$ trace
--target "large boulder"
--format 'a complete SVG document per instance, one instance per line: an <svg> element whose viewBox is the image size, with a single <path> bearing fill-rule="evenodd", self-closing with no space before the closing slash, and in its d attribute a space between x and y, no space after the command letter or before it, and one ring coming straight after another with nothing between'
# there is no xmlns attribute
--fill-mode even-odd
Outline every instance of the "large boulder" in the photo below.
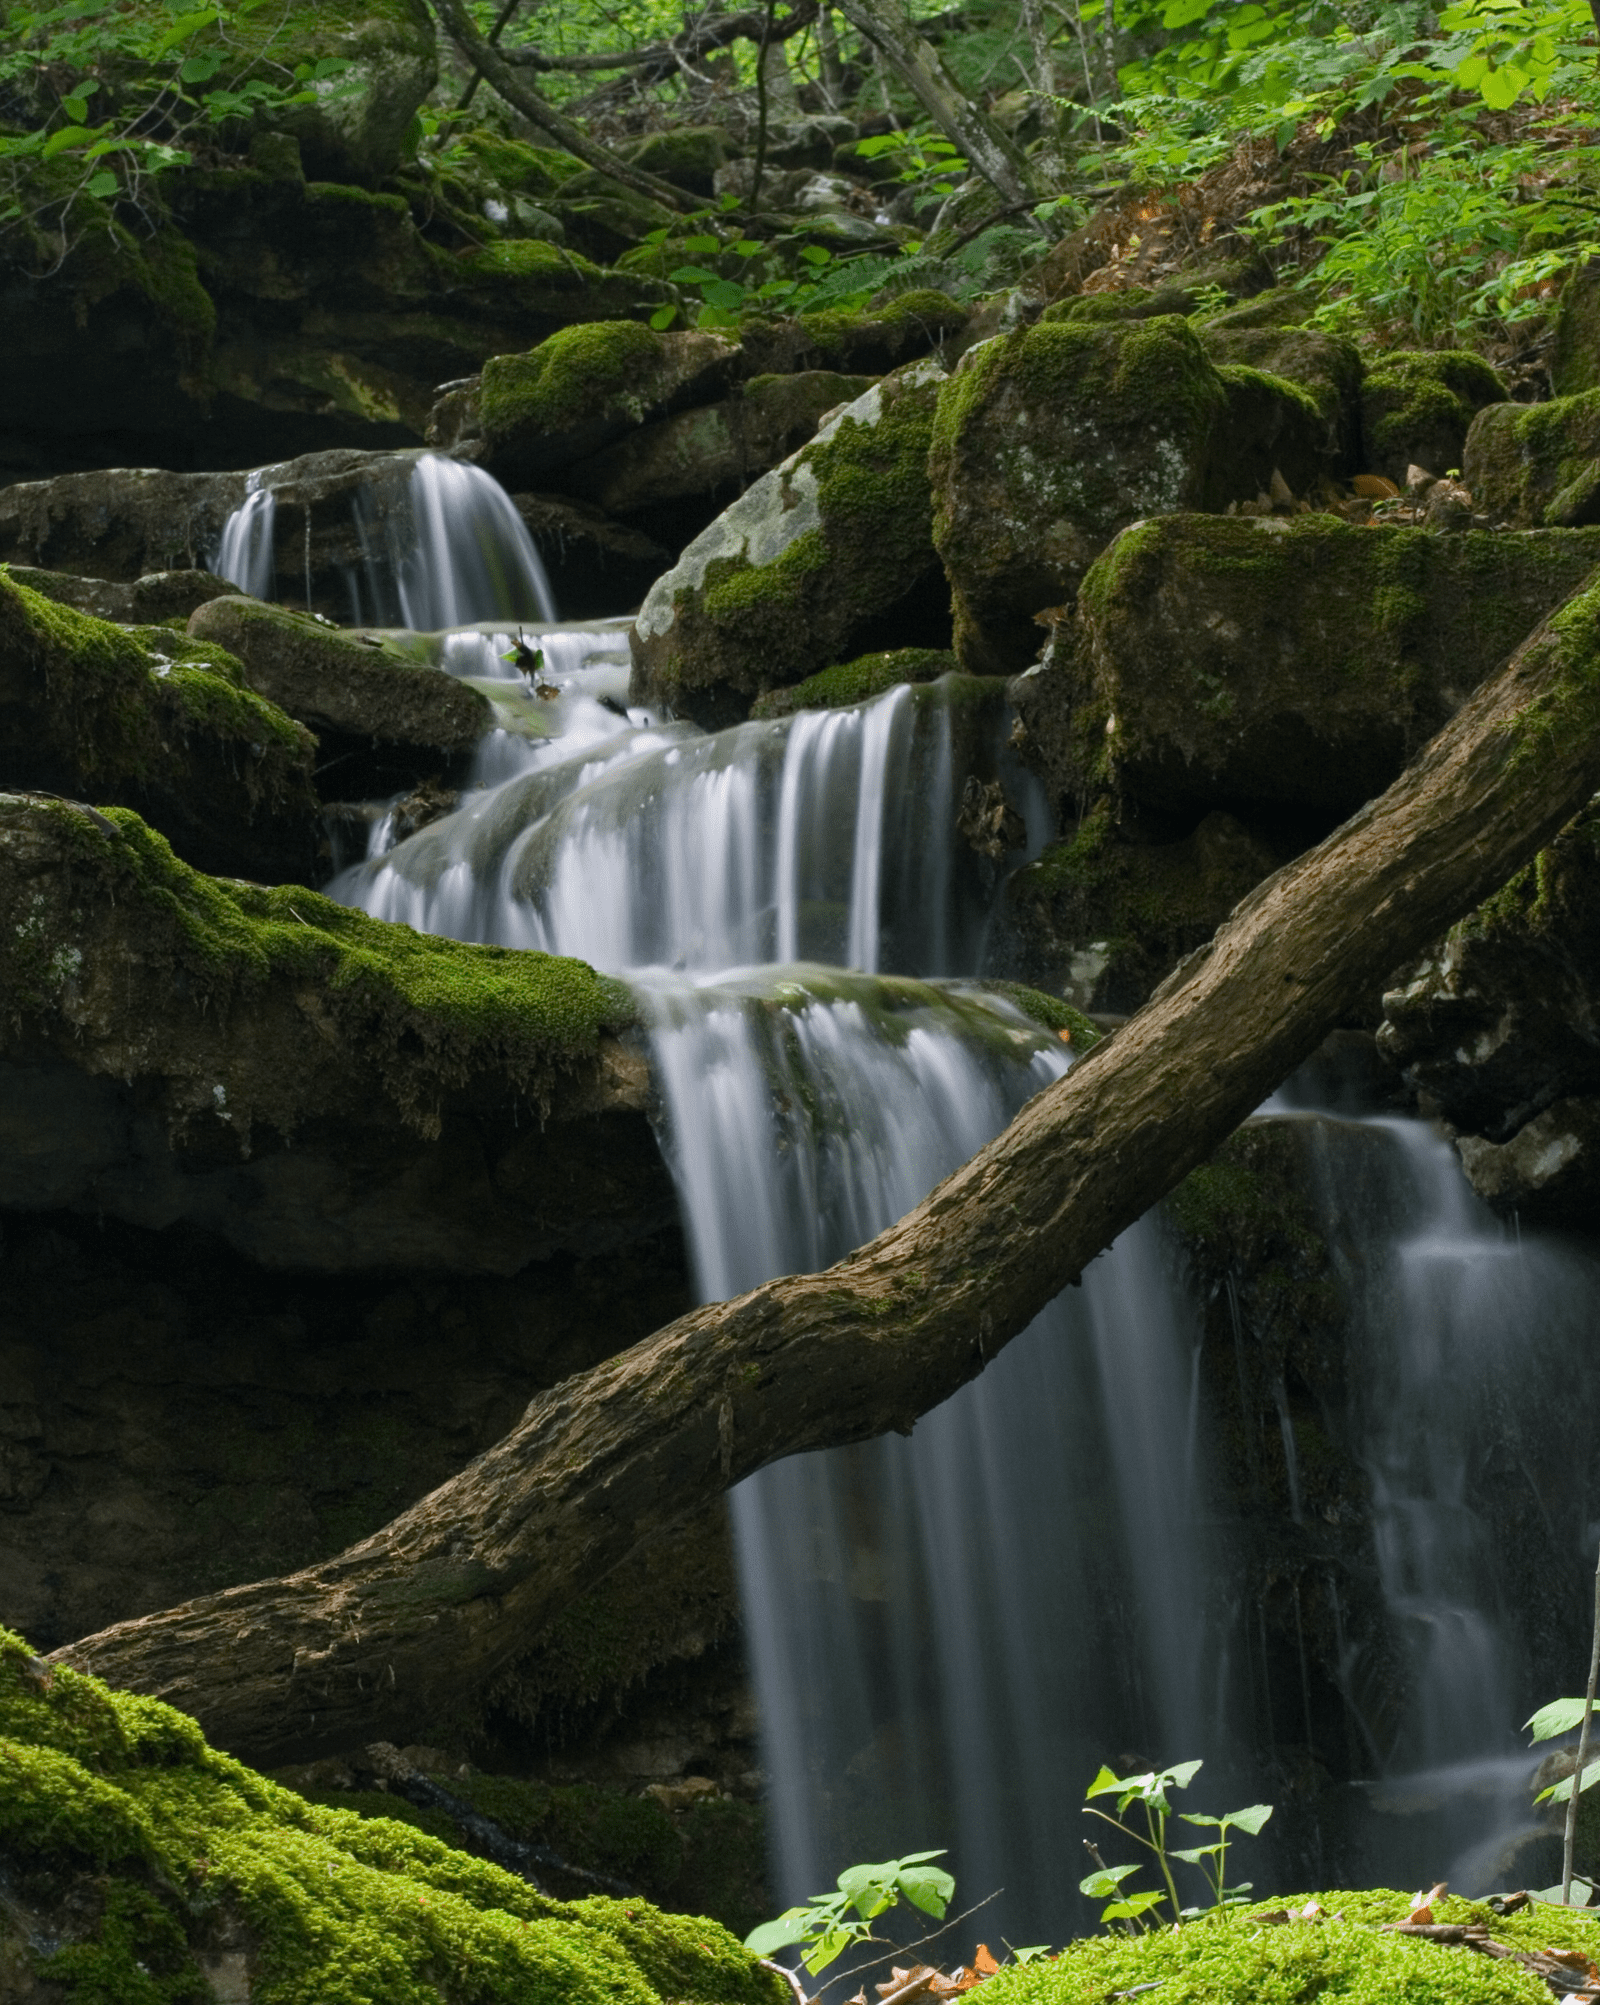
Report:
<svg viewBox="0 0 1600 2005"><path fill-rule="evenodd" d="M236 589L228 581L198 569L168 570L145 574L127 582L75 575L11 563L8 568L11 580L53 601L102 620L127 625L173 625L183 629L197 608ZM5 509L0 493L0 513Z"/></svg>
<svg viewBox="0 0 1600 2005"><path fill-rule="evenodd" d="M309 732L247 686L240 665L224 650L160 627L122 628L76 612L16 584L0 568L0 774L11 788L38 789L138 808L162 829L179 853L204 868L261 879L303 878L315 863L316 804L311 775L317 742Z"/></svg>
<svg viewBox="0 0 1600 2005"><path fill-rule="evenodd" d="M718 493L730 497L811 439L824 416L866 393L872 379L819 370L754 378L732 397L643 426L557 476L560 485L617 517L645 516L665 530L682 518L685 502L709 503Z"/></svg>
<svg viewBox="0 0 1600 2005"><path fill-rule="evenodd" d="M1189 514L1148 520L1126 531L1085 578L1076 619L1059 626L1042 668L1013 685L1028 758L1064 806L1111 792L1184 824L1213 809L1291 818L1309 834L1319 832L1386 788L1409 756L1600 561L1600 532L1439 536L1418 529L1353 527L1328 516L1218 518Z"/></svg>
<svg viewBox="0 0 1600 2005"><path fill-rule="evenodd" d="M1323 427L1320 443L1331 472L1360 471L1363 367L1359 349L1349 338L1300 324L1275 324L1254 302L1199 325L1198 332L1205 351L1218 366L1244 366L1296 385L1315 400Z"/></svg>
<svg viewBox="0 0 1600 2005"><path fill-rule="evenodd" d="M1480 1193L1501 1211L1516 1212L1530 1222L1592 1227L1600 1210L1600 808L1592 804L1564 828L1547 850L1430 952L1405 986L1386 995L1379 1046L1431 1113L1454 1129L1466 1172Z"/></svg>
<svg viewBox="0 0 1600 2005"><path fill-rule="evenodd" d="M1463 468L1468 434L1478 412L1506 397L1505 383L1487 362L1469 351L1393 351L1377 360L1363 379L1361 394L1361 428L1365 468L1403 486L1413 463L1439 476Z"/></svg>
<svg viewBox="0 0 1600 2005"><path fill-rule="evenodd" d="M1550 373L1554 395L1559 399L1600 388L1600 261L1591 261L1568 275L1553 316Z"/></svg>
<svg viewBox="0 0 1600 2005"><path fill-rule="evenodd" d="M1139 518L1216 507L1269 490L1275 472L1299 493L1320 467L1323 418L1308 393L1252 369L1214 366L1186 319L1162 317L1100 324L1056 320L991 339L964 355L940 396L929 469L934 495L933 535L953 589L956 647L965 668L983 674L1024 668L1038 652L1037 613L1071 599L1089 566L1117 532Z"/></svg>
<svg viewBox="0 0 1600 2005"><path fill-rule="evenodd" d="M715 396L732 378L739 350L732 340L710 331L658 333L636 323L619 321L575 326L554 335L527 353L497 355L484 364L477 396L485 464L507 485L547 485L549 474L593 453L649 420Z"/></svg>
<svg viewBox="0 0 1600 2005"><path fill-rule="evenodd" d="M9 796L0 801L0 978L8 1004L0 1034L0 1207L85 1213L157 1230L197 1227L266 1268L334 1273L425 1272L506 1276L556 1252L605 1253L670 1220L673 1197L646 1125L647 1069L616 1035L633 1020L628 992L578 961L439 940L369 918L293 885L274 890L199 876L133 814Z"/></svg>
<svg viewBox="0 0 1600 2005"><path fill-rule="evenodd" d="M1478 507L1495 520L1517 528L1573 527L1600 523L1600 388L1539 405L1496 403L1482 410L1473 422L1464 450L1463 477Z"/></svg>
<svg viewBox="0 0 1600 2005"><path fill-rule="evenodd" d="M925 360L885 378L823 427L814 440L755 483L688 546L678 564L653 586L632 629L635 700L664 704L712 728L744 718L754 698L877 645L948 644L948 598L931 540L927 458L942 369Z"/></svg>
<svg viewBox="0 0 1600 2005"><path fill-rule="evenodd" d="M215 598L197 610L187 625L192 640L219 645L238 660L249 686L318 734L320 768L331 769L338 796L391 792L414 785L448 761L464 759L494 724L490 701L478 690L435 667L419 663L401 647L379 636L344 632L308 615L241 596Z"/></svg>

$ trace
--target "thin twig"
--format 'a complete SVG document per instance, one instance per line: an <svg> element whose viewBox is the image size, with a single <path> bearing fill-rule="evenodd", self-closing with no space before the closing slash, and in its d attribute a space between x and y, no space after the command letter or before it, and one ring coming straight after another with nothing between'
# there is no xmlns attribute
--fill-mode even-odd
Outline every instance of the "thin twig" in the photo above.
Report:
<svg viewBox="0 0 1600 2005"><path fill-rule="evenodd" d="M1591 1662L1571 1793L1567 1810L1564 1839L1562 1902L1569 1905L1573 1872L1578 1805L1583 1783L1598 1681L1600 1683L1600 1554L1597 1554L1595 1585L1595 1612Z"/></svg>
<svg viewBox="0 0 1600 2005"><path fill-rule="evenodd" d="M927 1943L935 1940L980 1910L1002 1894L1005 1888L999 1888L967 1910L946 1922L940 1928L926 1934L914 1944L894 1947L884 1956L840 1974L827 1982L815 1996L810 2005L817 2005L825 1990L849 1977L860 1976L885 1963L919 1950Z"/></svg>

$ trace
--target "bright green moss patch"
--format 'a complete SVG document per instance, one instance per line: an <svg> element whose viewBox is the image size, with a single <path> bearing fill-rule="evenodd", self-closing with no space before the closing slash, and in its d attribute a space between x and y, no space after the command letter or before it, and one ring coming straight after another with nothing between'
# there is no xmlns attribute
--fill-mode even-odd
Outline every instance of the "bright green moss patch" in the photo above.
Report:
<svg viewBox="0 0 1600 2005"><path fill-rule="evenodd" d="M481 405L484 427L490 438L522 427L543 432L569 431L594 399L627 401L637 372L655 367L659 350L658 338L647 328L633 322L588 323L558 332L528 354L493 357L486 363L482 378ZM641 422L645 411L641 404L632 422Z"/></svg>
<svg viewBox="0 0 1600 2005"><path fill-rule="evenodd" d="M574 959L441 940L371 918L292 884L273 888L205 876L177 860L167 843L130 811L114 808L90 814L69 805L0 798L0 837L27 835L52 845L71 866L44 879L18 924L0 925L0 983L16 1005L51 1012L72 971L96 951L97 922L138 925L145 965L170 969L173 990L208 1012L225 1012L286 989L315 996L319 1021L365 1063L374 1065L403 1117L423 1133L437 1133L439 1094L487 1071L545 1101L558 1072L593 1054L601 1034L632 1022L634 1008L626 988ZM292 1102L293 1081L281 1082Z"/></svg>
<svg viewBox="0 0 1600 2005"><path fill-rule="evenodd" d="M1336 1999L1362 2005L1546 2005L1550 1994L1541 1980L1525 1969L1460 1948L1379 1932L1378 1923L1402 1917L1410 1903L1403 1895L1380 1891L1320 1895L1324 1909L1345 1919L1275 1926L1260 1923L1259 1914L1306 1905L1304 1896L1132 1939L1110 1935L1074 1942L1056 1960L1003 1971L984 1987L986 2005L1096 2005L1146 1984L1160 2005L1310 2005L1311 2000ZM1573 1921L1543 1907L1507 1920L1453 1898L1441 1904L1440 1921L1486 1920L1497 1940L1528 1948L1570 1943L1594 1953L1600 1934L1594 1921Z"/></svg>
<svg viewBox="0 0 1600 2005"><path fill-rule="evenodd" d="M1476 412L1500 401L1506 396L1503 380L1482 358L1467 351L1400 351L1383 356L1368 372L1362 387L1362 423L1364 454L1368 468L1403 481L1407 462L1417 462L1439 476L1461 466L1466 436Z"/></svg>
<svg viewBox="0 0 1600 2005"><path fill-rule="evenodd" d="M987 992L1002 996L1043 1028L1054 1032L1072 1047L1074 1055L1083 1056L1102 1040L1103 1034L1087 1016L1063 1000L1021 983L1006 981L986 981L982 985Z"/></svg>
<svg viewBox="0 0 1600 2005"><path fill-rule="evenodd" d="M222 1944L244 1943L250 1995L257 2005L437 2005L778 2005L787 1994L715 1921L663 1915L641 1900L561 1902L400 1822L316 1805L209 1748L192 1720L155 1702L108 1690L100 1681L38 1664L21 1638L0 1630L0 1848L13 1900L0 1927L27 1937L36 1974L62 1984L69 2005L145 2005L145 2001L203 2001L214 1995L201 1963Z"/></svg>
<svg viewBox="0 0 1600 2005"><path fill-rule="evenodd" d="M840 708L868 699L902 683L930 682L957 670L955 656L948 650L904 648L877 652L828 668L789 688L771 691L756 700L750 715L759 718L787 715L802 709Z"/></svg>

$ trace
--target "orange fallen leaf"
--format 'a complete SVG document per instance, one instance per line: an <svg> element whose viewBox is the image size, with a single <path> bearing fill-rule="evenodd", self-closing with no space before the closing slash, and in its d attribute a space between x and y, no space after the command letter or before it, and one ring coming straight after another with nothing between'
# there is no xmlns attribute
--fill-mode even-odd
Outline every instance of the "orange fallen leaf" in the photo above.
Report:
<svg viewBox="0 0 1600 2005"><path fill-rule="evenodd" d="M973 1967L986 1976L999 1971L1000 1965L984 1943L980 1943L977 1948L973 1962Z"/></svg>
<svg viewBox="0 0 1600 2005"><path fill-rule="evenodd" d="M1396 484L1385 476L1370 474L1361 474L1353 477L1350 484L1355 494L1364 498L1373 499L1397 498L1401 491Z"/></svg>

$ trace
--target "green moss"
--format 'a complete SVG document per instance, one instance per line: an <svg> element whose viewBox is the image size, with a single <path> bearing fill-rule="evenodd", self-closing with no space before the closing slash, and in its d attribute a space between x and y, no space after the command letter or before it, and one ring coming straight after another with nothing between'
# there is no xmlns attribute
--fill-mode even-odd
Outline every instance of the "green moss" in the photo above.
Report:
<svg viewBox="0 0 1600 2005"><path fill-rule="evenodd" d="M563 151L541 147L483 129L464 134L440 158L440 168L483 181L506 194L519 193L539 200L553 196L575 175L584 171L584 163Z"/></svg>
<svg viewBox="0 0 1600 2005"><path fill-rule="evenodd" d="M245 685L243 667L226 651L191 641L164 626L125 628L81 613L20 585L0 565L0 653L25 671L39 693L42 713L33 728L35 740L69 765L77 782L104 800L185 783L191 741L204 737L234 750L241 791L250 802L303 804L310 811L309 767L316 741L307 731Z"/></svg>
<svg viewBox="0 0 1600 2005"><path fill-rule="evenodd" d="M268 887L205 876L177 860L166 842L131 812L116 807L91 817L67 804L11 802L7 817L42 820L74 861L69 906L39 918L32 931L0 930L0 967L12 999L40 1011L52 1007L56 996L39 974L73 951L97 900L142 913L145 962L171 967L175 990L202 1008L226 1012L278 984L315 985L330 1032L340 1032L377 1070L403 1116L423 1133L437 1133L439 1092L488 1069L544 1100L558 1071L593 1052L601 1033L633 1022L633 1001L622 984L573 959L451 942L378 921L297 886Z"/></svg>
<svg viewBox="0 0 1600 2005"><path fill-rule="evenodd" d="M1525 1969L1452 1946L1379 1932L1382 1923L1402 1918L1410 1904L1408 1897L1378 1889L1372 1892L1329 1892L1317 1898L1332 1920L1262 1927L1259 1915L1307 1905L1304 1895L1132 1938L1109 1935L1073 1942L1056 1959L1002 1971L985 1986L986 2005L1097 2005L1144 1985L1158 1985L1165 2005L1309 2005L1312 1999L1340 1999L1358 2005L1533 2005L1550 1997L1542 1981ZM1526 1949L1554 1945L1594 1952L1596 1925L1541 1905L1509 1919L1451 1896L1435 1909L1441 1922L1484 1922L1496 1939Z"/></svg>
<svg viewBox="0 0 1600 2005"><path fill-rule="evenodd" d="M755 702L750 713L755 718L782 716L803 709L824 709L845 707L877 695L901 683L929 682L956 671L955 656L946 650L908 648L880 651L824 670L791 687L770 691Z"/></svg>
<svg viewBox="0 0 1600 2005"><path fill-rule="evenodd" d="M1503 379L1479 356L1465 351L1435 351L1401 351L1384 355L1369 371L1362 387L1362 422L1365 457L1369 468L1403 480L1407 462L1416 461L1438 475L1460 467L1467 432L1477 411L1505 399Z"/></svg>
<svg viewBox="0 0 1600 2005"><path fill-rule="evenodd" d="M1103 1034L1087 1016L1063 1000L1021 983L1005 981L987 981L982 985L988 992L1004 996L1035 1023L1055 1033L1071 1046L1075 1056L1083 1056L1102 1040Z"/></svg>
<svg viewBox="0 0 1600 2005"><path fill-rule="evenodd" d="M484 429L492 440L517 432L560 433L570 430L599 407L614 408L631 423L641 423L649 407L637 390L640 373L657 374L661 353L661 342L651 330L632 321L585 323L559 331L527 354L492 357L483 367L480 400Z"/></svg>
<svg viewBox="0 0 1600 2005"><path fill-rule="evenodd" d="M198 1959L225 1927L244 1928L250 1943L250 1995L262 2005L447 2005L658 2005L691 1998L706 2005L777 2005L786 1994L716 1922L664 1916L642 1901L554 1902L506 1872L460 1853L400 1822L312 1804L209 1748L192 1720L154 1701L108 1690L100 1681L37 1665L21 1638L0 1630L0 1830L14 1897L24 1903L73 1890L50 1924L77 1939L32 1954L39 1977L62 1983L70 2005L143 2005L142 2000L202 2000L211 1995Z"/></svg>
<svg viewBox="0 0 1600 2005"><path fill-rule="evenodd" d="M1477 504L1489 514L1516 527L1569 527L1600 522L1600 393L1599 389L1536 406L1501 404L1484 412L1472 428L1464 468Z"/></svg>
<svg viewBox="0 0 1600 2005"><path fill-rule="evenodd" d="M631 165L708 198L712 193L714 172L730 157L731 148L727 133L719 126L687 126L646 136L627 156Z"/></svg>
<svg viewBox="0 0 1600 2005"><path fill-rule="evenodd" d="M1589 743L1600 729L1600 589L1599 585L1570 599L1554 613L1524 656L1529 672L1549 678L1549 687L1522 708L1510 727L1512 766L1546 763L1553 750Z"/></svg>
<svg viewBox="0 0 1600 2005"><path fill-rule="evenodd" d="M534 278L581 282L602 276L601 268L576 254L544 240L522 239L485 245L454 261L457 266L479 277L523 279Z"/></svg>
<svg viewBox="0 0 1600 2005"><path fill-rule="evenodd" d="M1552 322L1551 380L1555 395L1560 398L1600 388L1600 264L1592 261L1567 277Z"/></svg>

